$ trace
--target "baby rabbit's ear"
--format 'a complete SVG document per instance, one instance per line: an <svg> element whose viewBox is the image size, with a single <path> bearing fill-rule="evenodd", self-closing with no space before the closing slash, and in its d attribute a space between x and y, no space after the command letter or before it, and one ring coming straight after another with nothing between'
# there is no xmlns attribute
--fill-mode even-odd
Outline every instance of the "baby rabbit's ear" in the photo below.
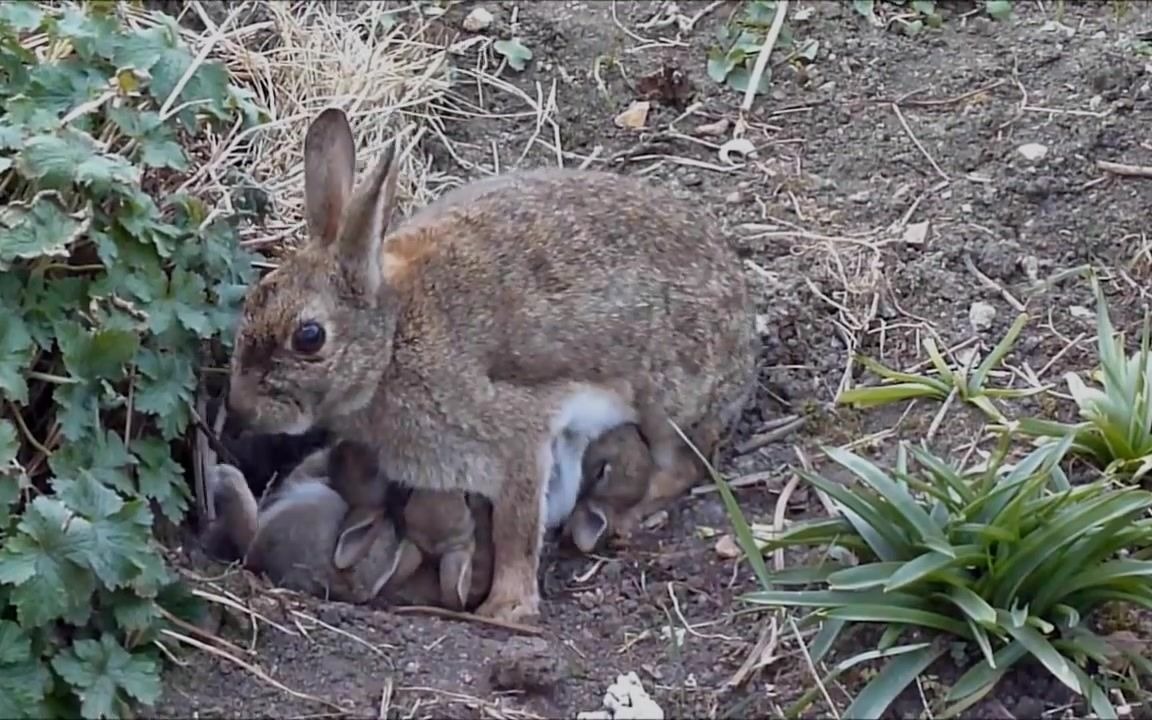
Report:
<svg viewBox="0 0 1152 720"><path fill-rule="evenodd" d="M371 547L380 531L381 525L379 514L373 513L351 511L348 516L338 537L333 558L333 566L339 570L348 569L364 556Z"/></svg>
<svg viewBox="0 0 1152 720"><path fill-rule="evenodd" d="M358 187L345 215L338 248L339 259L346 276L371 296L377 292L383 280L382 275L385 269L381 263L381 245L396 204L396 189L399 164L396 150L397 140L392 138L382 152L382 156L367 178Z"/></svg>
<svg viewBox="0 0 1152 720"><path fill-rule="evenodd" d="M394 551L382 573L376 580L371 592L371 596L375 597L391 583L401 583L413 575L423 562L423 554L415 544L406 539L401 539L395 546Z"/></svg>
<svg viewBox="0 0 1152 720"><path fill-rule="evenodd" d="M608 528L608 521L604 511L594 504L586 502L577 505L569 519L568 526L573 542L579 550L585 553L591 553L599 543Z"/></svg>
<svg viewBox="0 0 1152 720"><path fill-rule="evenodd" d="M468 598L471 585L473 554L471 550L454 550L444 554L440 560L439 569L441 596L441 600L449 609L462 610Z"/></svg>
<svg viewBox="0 0 1152 720"><path fill-rule="evenodd" d="M338 108L328 108L321 112L311 123L306 133L304 144L305 179L304 186L307 224L312 241L325 245L333 244L339 238L345 212L352 194L356 156L354 139L344 112Z"/></svg>

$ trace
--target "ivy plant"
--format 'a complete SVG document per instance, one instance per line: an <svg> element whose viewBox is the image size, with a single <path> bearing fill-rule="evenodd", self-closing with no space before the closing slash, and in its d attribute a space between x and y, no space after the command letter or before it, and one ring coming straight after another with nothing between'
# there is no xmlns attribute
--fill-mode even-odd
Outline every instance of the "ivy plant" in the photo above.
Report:
<svg viewBox="0 0 1152 720"><path fill-rule="evenodd" d="M119 3L50 4L0 2L0 335L0 717L123 717L158 698L162 607L187 607L152 533L159 516L178 523L188 508L190 491L173 453L189 427L200 368L210 347L224 348L243 290L252 275L251 259L236 242L239 217L210 212L210 199L176 191L193 165L190 155L206 126L261 122L262 114L245 91L231 84L226 66L209 60L197 66L173 18L155 13L152 23L128 24Z"/></svg>

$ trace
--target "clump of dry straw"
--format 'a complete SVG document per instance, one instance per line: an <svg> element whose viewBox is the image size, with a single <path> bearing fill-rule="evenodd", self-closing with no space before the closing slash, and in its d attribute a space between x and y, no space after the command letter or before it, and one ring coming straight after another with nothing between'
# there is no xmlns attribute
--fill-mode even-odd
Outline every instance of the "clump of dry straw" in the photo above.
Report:
<svg viewBox="0 0 1152 720"><path fill-rule="evenodd" d="M250 90L270 116L268 123L244 130L238 126L209 139L208 160L185 181L184 188L215 195L227 213L230 195L222 189L239 174L267 193L275 209L265 227L242 229L244 244L267 249L296 242L303 237L303 139L309 122L323 108L336 105L348 113L357 142L359 172L374 164L387 140L400 137L400 209L426 204L446 180L429 172L429 160L419 149L419 141L429 126L440 127L439 115L449 109L449 66L446 49L425 39L426 23L412 5L398 7L391 3L276 2L204 3L193 0L181 7L180 15L194 14L206 31L184 30L184 39L200 61L217 58L228 66L235 83ZM154 22L140 12L136 22Z"/></svg>

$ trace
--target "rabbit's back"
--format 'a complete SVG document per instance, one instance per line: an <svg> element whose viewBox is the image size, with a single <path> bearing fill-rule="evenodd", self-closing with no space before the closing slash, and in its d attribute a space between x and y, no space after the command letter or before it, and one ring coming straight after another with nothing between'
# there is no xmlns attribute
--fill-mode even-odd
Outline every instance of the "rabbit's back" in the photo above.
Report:
<svg viewBox="0 0 1152 720"><path fill-rule="evenodd" d="M432 350L449 355L464 351L483 364L490 379L532 384L562 379L600 381L622 378L652 378L683 398L712 395L713 384L736 366L742 378L750 372L752 320L744 280L734 251L701 204L639 179L595 171L536 170L493 177L450 192L398 226L385 240L386 250L404 264L391 281L409 290L410 305L399 321L398 356L404 353L405 341L426 359ZM706 408L682 400L673 415L698 418Z"/></svg>

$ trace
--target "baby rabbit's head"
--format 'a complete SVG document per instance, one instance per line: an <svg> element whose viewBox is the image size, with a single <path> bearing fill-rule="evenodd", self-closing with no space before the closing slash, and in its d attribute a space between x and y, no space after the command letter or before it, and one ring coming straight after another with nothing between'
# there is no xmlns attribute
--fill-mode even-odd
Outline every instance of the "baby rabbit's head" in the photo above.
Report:
<svg viewBox="0 0 1152 720"><path fill-rule="evenodd" d="M329 418L355 409L368 401L391 358L391 337L395 327L395 312L386 307L390 294L384 286L392 269L381 254L381 242L393 209L397 168L393 140L365 181L354 192L355 144L345 113L332 107L320 113L311 124L304 140L305 196L308 242L249 290L239 324L232 363L229 402L244 423L263 432L301 432Z"/></svg>

